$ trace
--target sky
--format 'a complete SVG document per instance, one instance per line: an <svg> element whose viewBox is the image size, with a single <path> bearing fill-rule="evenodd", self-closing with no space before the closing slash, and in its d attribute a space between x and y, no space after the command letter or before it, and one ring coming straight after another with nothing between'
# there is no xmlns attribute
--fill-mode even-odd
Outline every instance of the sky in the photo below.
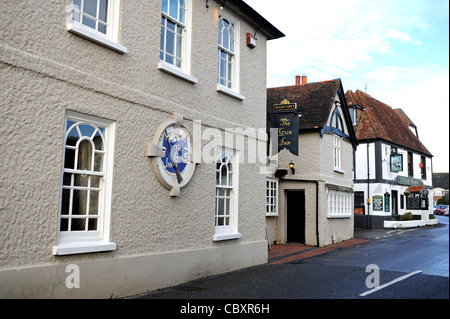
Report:
<svg viewBox="0 0 450 319"><path fill-rule="evenodd" d="M401 107L418 128L419 139L433 155L433 172L449 172L449 0L443 0L303 0L244 0L248 4L278 29L285 34L284 38L268 41L267 48L267 87L295 85L295 75L306 75L309 83L339 78L342 80L344 91L359 89L395 109Z"/></svg>

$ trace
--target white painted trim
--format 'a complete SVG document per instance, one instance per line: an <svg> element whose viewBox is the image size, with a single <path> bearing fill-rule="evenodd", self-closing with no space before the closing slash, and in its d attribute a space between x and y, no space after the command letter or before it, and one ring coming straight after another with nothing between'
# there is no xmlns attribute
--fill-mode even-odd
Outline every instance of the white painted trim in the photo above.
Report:
<svg viewBox="0 0 450 319"><path fill-rule="evenodd" d="M220 241L225 240L238 239L242 237L242 234L240 233L236 233L229 231L231 232L218 233L214 234L213 237L213 241Z"/></svg>
<svg viewBox="0 0 450 319"><path fill-rule="evenodd" d="M160 60L158 67L160 70L170 74L194 84L198 84L198 79L187 74L182 71L181 69L174 66L164 61Z"/></svg>
<svg viewBox="0 0 450 319"><path fill-rule="evenodd" d="M53 246L53 255L67 255L74 254L89 253L96 252L109 251L116 250L116 244L112 242L93 241L95 242L79 242L60 244Z"/></svg>
<svg viewBox="0 0 450 319"><path fill-rule="evenodd" d="M241 95L226 87L220 84L217 84L217 91L239 100L241 101L245 100L245 96Z"/></svg>
<svg viewBox="0 0 450 319"><path fill-rule="evenodd" d="M113 41L108 39L97 32L93 30L91 32L90 28L85 27L79 23L74 21L75 22L67 23L67 30L72 33L76 34L92 41L99 44L114 50L120 53L127 53L127 48Z"/></svg>

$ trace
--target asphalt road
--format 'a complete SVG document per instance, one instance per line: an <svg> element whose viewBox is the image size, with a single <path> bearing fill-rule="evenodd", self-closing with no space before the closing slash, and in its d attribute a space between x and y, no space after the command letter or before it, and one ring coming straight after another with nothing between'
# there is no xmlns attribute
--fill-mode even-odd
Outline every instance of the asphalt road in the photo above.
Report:
<svg viewBox="0 0 450 319"><path fill-rule="evenodd" d="M171 309L176 313L194 307L191 311L199 311L205 309L195 307L208 304L215 306L215 314L228 314L232 309L232 300L239 300L239 304L255 303L272 304L272 314L275 308L285 304L275 300L327 299L449 299L449 216L438 216L440 225L400 230L387 230L355 231L355 238L371 239L368 242L290 263L277 265L269 264L252 267L221 275L201 279L177 286L132 297L136 299L167 300L178 300ZM242 306L241 311L250 311L246 306Z"/></svg>

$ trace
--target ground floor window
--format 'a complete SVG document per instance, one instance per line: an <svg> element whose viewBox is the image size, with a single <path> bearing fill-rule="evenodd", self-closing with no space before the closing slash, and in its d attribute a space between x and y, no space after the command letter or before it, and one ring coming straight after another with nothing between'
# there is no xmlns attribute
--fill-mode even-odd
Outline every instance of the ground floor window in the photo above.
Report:
<svg viewBox="0 0 450 319"><path fill-rule="evenodd" d="M268 178L266 180L266 215L270 216L273 215L278 215L278 179Z"/></svg>
<svg viewBox="0 0 450 319"><path fill-rule="evenodd" d="M233 151L223 149L219 149L216 164L216 194L215 217L215 233L213 237L214 240L224 240L242 237L237 231L238 219L238 181L237 177L238 173L238 162Z"/></svg>
<svg viewBox="0 0 450 319"><path fill-rule="evenodd" d="M352 213L353 205L353 193L344 192L340 191L330 190L328 194L328 218L340 218L351 217Z"/></svg>
<svg viewBox="0 0 450 319"><path fill-rule="evenodd" d="M63 163L61 183L61 195L59 217L59 235L58 246L54 246L54 254L82 253L84 252L115 249L115 244L109 244L109 225L113 151L114 122L86 115L71 112L66 115L65 125Z"/></svg>

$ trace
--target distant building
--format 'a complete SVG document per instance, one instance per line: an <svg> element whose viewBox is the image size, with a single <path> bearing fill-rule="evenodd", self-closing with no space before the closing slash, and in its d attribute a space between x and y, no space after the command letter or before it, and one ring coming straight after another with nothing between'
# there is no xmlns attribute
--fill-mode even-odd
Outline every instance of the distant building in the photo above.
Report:
<svg viewBox="0 0 450 319"><path fill-rule="evenodd" d="M353 209L353 157L357 143L349 113L347 108L341 79L311 83L307 83L307 77L296 77L296 85L268 89L267 95L268 128L271 135L271 155L278 154L278 162L272 164L275 172L267 178L267 194L266 221L269 239L280 243L291 242L298 242L314 246L324 246L335 242L353 238L354 232ZM280 148L283 143L295 147L291 150ZM283 126L288 120L292 127L287 129ZM286 135L294 136L289 142L285 142Z"/></svg>
<svg viewBox="0 0 450 319"><path fill-rule="evenodd" d="M347 91L346 98L349 107L354 109L355 129L357 139L359 144L356 152L354 185L355 193L355 226L361 228L383 228L384 220L399 219L405 212L411 212L415 219L427 220L432 212L432 155L419 140L417 128L402 109L394 109L364 92L358 90L355 92Z"/></svg>
<svg viewBox="0 0 450 319"><path fill-rule="evenodd" d="M433 180L433 205L436 205L437 201L444 196L449 194L449 173L433 173L432 182Z"/></svg>

